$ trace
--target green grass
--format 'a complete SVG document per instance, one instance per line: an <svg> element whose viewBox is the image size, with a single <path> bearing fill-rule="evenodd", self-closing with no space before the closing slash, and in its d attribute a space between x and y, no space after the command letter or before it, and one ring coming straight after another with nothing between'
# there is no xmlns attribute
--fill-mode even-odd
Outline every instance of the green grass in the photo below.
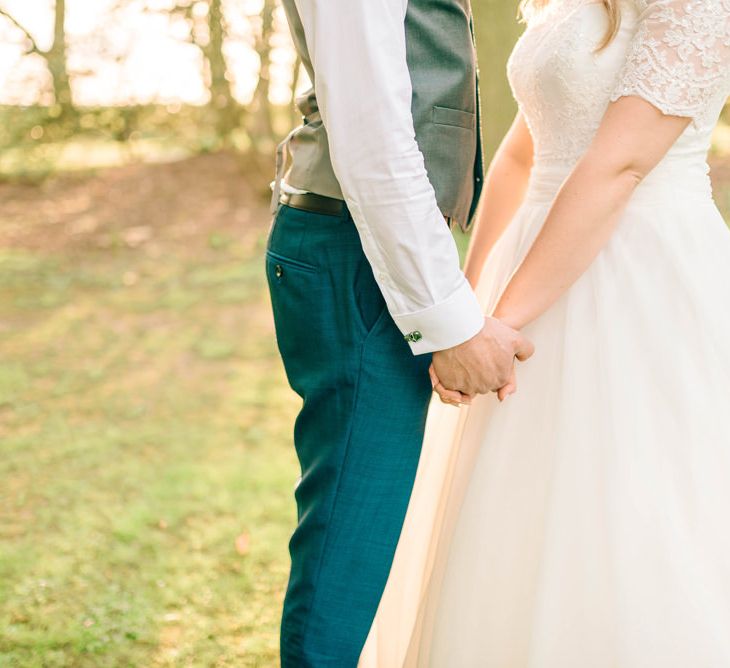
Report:
<svg viewBox="0 0 730 668"><path fill-rule="evenodd" d="M293 485L298 472L290 441L291 421L298 403L286 386L276 352L262 277L262 232L235 241L213 234L204 248L166 248L161 258L128 249L94 250L57 254L8 249L0 258L0 666L271 666L277 664L278 616L288 569L287 540L294 523Z"/></svg>

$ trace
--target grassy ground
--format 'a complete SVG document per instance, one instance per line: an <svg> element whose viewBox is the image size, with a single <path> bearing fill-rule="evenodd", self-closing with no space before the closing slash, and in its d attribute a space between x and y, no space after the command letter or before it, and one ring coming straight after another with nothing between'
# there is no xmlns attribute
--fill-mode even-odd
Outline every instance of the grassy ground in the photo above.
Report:
<svg viewBox="0 0 730 668"><path fill-rule="evenodd" d="M58 179L41 187L3 186L0 264L0 666L270 666L276 663L278 609L287 574L286 542L294 521L292 490L298 469L290 447L290 422L298 404L284 384L265 295L261 256L268 220L259 185L250 187L249 168L230 155L201 157L174 165L124 167L95 176Z"/></svg>
<svg viewBox="0 0 730 668"><path fill-rule="evenodd" d="M291 445L291 422L299 403L286 386L276 351L263 276L262 253L269 217L265 202L265 170L224 153L166 165L132 165L84 175L58 177L38 186L0 185L0 521L0 666L27 667L276 666L277 624L288 569L287 540L294 523L293 486L298 472ZM730 166L719 163L717 198L730 211Z"/></svg>

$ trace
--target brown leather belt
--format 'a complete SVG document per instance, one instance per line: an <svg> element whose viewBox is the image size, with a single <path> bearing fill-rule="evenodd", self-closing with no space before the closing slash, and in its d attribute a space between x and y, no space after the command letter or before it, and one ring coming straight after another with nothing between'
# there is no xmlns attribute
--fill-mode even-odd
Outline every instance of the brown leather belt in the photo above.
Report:
<svg viewBox="0 0 730 668"><path fill-rule="evenodd" d="M314 213L329 215L343 215L346 211L346 203L342 200L312 193L297 194L284 192L279 199L280 203L290 207Z"/></svg>

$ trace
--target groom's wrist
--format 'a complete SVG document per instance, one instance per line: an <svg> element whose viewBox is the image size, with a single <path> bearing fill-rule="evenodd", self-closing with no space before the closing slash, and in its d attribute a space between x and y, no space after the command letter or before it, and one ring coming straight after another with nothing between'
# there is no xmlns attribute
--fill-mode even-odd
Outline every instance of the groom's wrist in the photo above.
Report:
<svg viewBox="0 0 730 668"><path fill-rule="evenodd" d="M417 312L393 315L393 319L408 343L414 355L424 354L441 350L445 350L461 344L476 335L484 327L484 315L475 294L469 283L465 279L461 286L446 300Z"/></svg>

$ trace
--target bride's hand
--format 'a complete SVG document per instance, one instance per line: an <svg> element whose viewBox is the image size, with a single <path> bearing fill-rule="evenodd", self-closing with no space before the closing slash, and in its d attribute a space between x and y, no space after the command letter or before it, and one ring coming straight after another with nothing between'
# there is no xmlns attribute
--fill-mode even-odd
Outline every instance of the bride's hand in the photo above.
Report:
<svg viewBox="0 0 730 668"><path fill-rule="evenodd" d="M470 404L473 398L473 397L456 390L448 390L442 385L435 371L433 364L431 364L429 368L429 373L433 389L439 396L440 400L444 403L456 406L464 404Z"/></svg>
<svg viewBox="0 0 730 668"><path fill-rule="evenodd" d="M500 402L504 401L507 396L514 394L517 390L517 386L516 375L514 367L513 368L508 383L497 391L497 396Z"/></svg>
<svg viewBox="0 0 730 668"><path fill-rule="evenodd" d="M454 390L447 390L441 383L437 376L432 364L429 369L433 390L438 394L441 401L446 404L458 406L464 404L468 405L471 404L473 397ZM513 368L509 381L505 386L496 391L499 401L502 402L508 396L514 394L517 390L516 374Z"/></svg>

